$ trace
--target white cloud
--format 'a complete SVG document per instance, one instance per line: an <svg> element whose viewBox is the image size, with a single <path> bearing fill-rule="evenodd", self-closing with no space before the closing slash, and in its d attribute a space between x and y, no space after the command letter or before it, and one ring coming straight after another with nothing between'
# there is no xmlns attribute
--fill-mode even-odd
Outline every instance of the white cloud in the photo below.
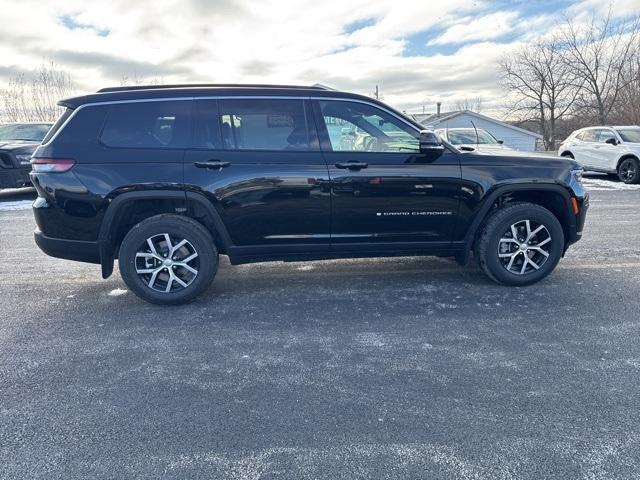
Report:
<svg viewBox="0 0 640 480"><path fill-rule="evenodd" d="M497 85L496 61L514 46L497 42L503 34L531 35L531 24L539 34L552 26L552 19L539 20L543 16L521 19L516 11L492 12L492 2L457 0L411 0L323 0L116 0L67 0L63 2L35 0L0 0L0 9L3 13L3 27L0 31L0 84L12 74L36 68L49 58L71 72L79 91L94 91L104 86L119 84L123 77L139 77L170 82L244 82L311 84L318 82L369 95L378 83L386 101L401 109L420 109L425 102L431 111L437 100L452 104L458 98L481 96L487 111L500 109L503 95ZM440 29L446 31L428 47L430 53L406 55L411 35ZM455 52L434 55L434 45L462 44ZM65 15L81 26L94 27L70 29L61 20ZM352 32L345 31L347 26L364 19L367 26ZM575 7L582 11L595 7L586 0ZM423 44L411 49L428 48Z"/></svg>
<svg viewBox="0 0 640 480"><path fill-rule="evenodd" d="M469 17L463 18L460 23L455 24L446 30L444 34L433 40L427 44L431 45L459 44L473 41L484 41L498 38L514 30L518 16L518 12L496 12L479 18Z"/></svg>

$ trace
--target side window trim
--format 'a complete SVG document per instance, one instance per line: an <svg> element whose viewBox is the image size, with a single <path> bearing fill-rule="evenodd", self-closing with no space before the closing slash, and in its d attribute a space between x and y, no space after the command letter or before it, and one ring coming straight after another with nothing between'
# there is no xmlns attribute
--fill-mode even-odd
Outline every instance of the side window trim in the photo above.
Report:
<svg viewBox="0 0 640 480"><path fill-rule="evenodd" d="M221 125L219 119L219 103L218 99L202 98L195 98L192 100L190 119L190 132L187 145L187 150L214 151L223 150ZM203 102L214 102L215 107L210 114L212 115L218 135L217 139L220 143L220 147L212 149L197 145L197 142L201 140L198 136L200 134L197 130L203 126L199 125L206 113L206 106Z"/></svg>
<svg viewBox="0 0 640 480"><path fill-rule="evenodd" d="M308 151L315 152L320 151L320 144L318 131L316 123L314 117L313 112L312 101L308 98L303 101L304 114L306 125L309 147Z"/></svg>
<svg viewBox="0 0 640 480"><path fill-rule="evenodd" d="M318 135L319 145L320 151L325 152L333 152L333 150L328 132L321 110L319 100L313 98L311 101L312 106L312 110L313 122L316 128Z"/></svg>

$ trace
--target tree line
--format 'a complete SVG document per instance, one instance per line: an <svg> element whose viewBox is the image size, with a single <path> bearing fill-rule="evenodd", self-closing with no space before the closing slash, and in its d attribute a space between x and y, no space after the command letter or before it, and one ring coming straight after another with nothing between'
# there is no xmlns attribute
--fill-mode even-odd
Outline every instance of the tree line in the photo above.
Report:
<svg viewBox="0 0 640 480"><path fill-rule="evenodd" d="M70 74L57 66L52 62L44 64L38 69L29 74L21 73L12 76L5 87L0 89L0 106L2 121L11 122L54 122L61 113L61 108L56 104L60 99L70 96L74 89Z"/></svg>
<svg viewBox="0 0 640 480"><path fill-rule="evenodd" d="M604 18L592 17L589 23L582 23L566 18L553 35L537 39L503 58L499 65L501 84L509 94L509 112L522 124L532 124L543 137L545 149L551 150L574 129L590 125L625 124L640 124L640 17L614 19L610 11Z"/></svg>
<svg viewBox="0 0 640 480"><path fill-rule="evenodd" d="M45 62L42 66L29 73L19 73L12 76L8 81L5 87L0 88L0 122L54 122L62 112L63 108L57 105L60 100L78 93L76 85L73 81L70 73L52 62ZM163 82L161 77L146 78L134 75L132 76L122 76L120 85L157 85Z"/></svg>

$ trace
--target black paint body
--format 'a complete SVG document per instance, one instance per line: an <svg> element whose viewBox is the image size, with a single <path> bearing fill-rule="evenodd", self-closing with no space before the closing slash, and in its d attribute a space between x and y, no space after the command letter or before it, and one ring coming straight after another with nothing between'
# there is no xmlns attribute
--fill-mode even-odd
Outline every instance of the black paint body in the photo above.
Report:
<svg viewBox="0 0 640 480"><path fill-rule="evenodd" d="M72 169L64 173L31 173L31 179L40 196L33 205L37 223L36 240L45 253L65 258L103 263L103 275L109 275L119 242L132 220L158 213L176 213L193 216L213 232L220 251L236 263L257 261L400 255L443 255L465 259L479 226L499 198L537 196L557 205L552 210L564 227L566 247L580 238L589 197L570 172L579 167L575 162L554 157L510 155L500 156L458 151L447 144L443 153L384 153L333 151L326 148L326 135L314 117L319 98L347 99L367 103L393 113L418 132L421 127L392 109L367 97L319 89L204 87L100 93L61 102L70 109L78 109L50 142L37 148L34 157L76 160ZM107 147L97 139L110 109L109 102L170 98L184 101L186 110L195 115L201 98L238 97L292 97L304 99L312 148L302 151L233 150L222 148L194 148L188 142L185 148L157 149ZM349 161L366 162L366 168L346 169L335 166ZM580 207L577 215L573 209L573 201Z"/></svg>

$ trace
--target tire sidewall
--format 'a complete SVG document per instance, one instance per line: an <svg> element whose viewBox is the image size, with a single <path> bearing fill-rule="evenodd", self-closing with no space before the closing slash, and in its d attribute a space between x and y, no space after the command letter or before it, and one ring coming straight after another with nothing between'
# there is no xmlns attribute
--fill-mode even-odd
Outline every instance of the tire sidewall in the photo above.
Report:
<svg viewBox="0 0 640 480"><path fill-rule="evenodd" d="M497 223L489 234L485 262L492 275L500 282L509 285L529 285L542 279L554 270L561 258L564 247L564 233L560 224L554 215L548 210L522 206L524 207L511 213ZM499 240L509 229L512 224L527 219L542 224L548 229L552 239L549 259L537 271L523 275L514 274L506 270L498 257Z"/></svg>
<svg viewBox="0 0 640 480"><path fill-rule="evenodd" d="M619 180L626 184L634 184L639 183L640 179L640 163L637 159L631 158L627 158L620 162L618 170L618 176ZM623 178L621 171L622 167L628 160L634 165L635 171L635 176L630 179Z"/></svg>
<svg viewBox="0 0 640 480"><path fill-rule="evenodd" d="M144 221L133 227L123 240L120 249L118 262L121 275L128 287L137 295L147 301L159 304L180 304L190 301L204 291L210 284L214 277L217 270L218 257L211 236L196 225L192 225L190 221L170 217L163 219ZM167 233L172 236L186 239L191 243L198 254L200 260L198 274L192 283L187 287L174 292L166 293L153 290L148 286L136 272L135 256L140 246L144 244L147 238L163 233Z"/></svg>

